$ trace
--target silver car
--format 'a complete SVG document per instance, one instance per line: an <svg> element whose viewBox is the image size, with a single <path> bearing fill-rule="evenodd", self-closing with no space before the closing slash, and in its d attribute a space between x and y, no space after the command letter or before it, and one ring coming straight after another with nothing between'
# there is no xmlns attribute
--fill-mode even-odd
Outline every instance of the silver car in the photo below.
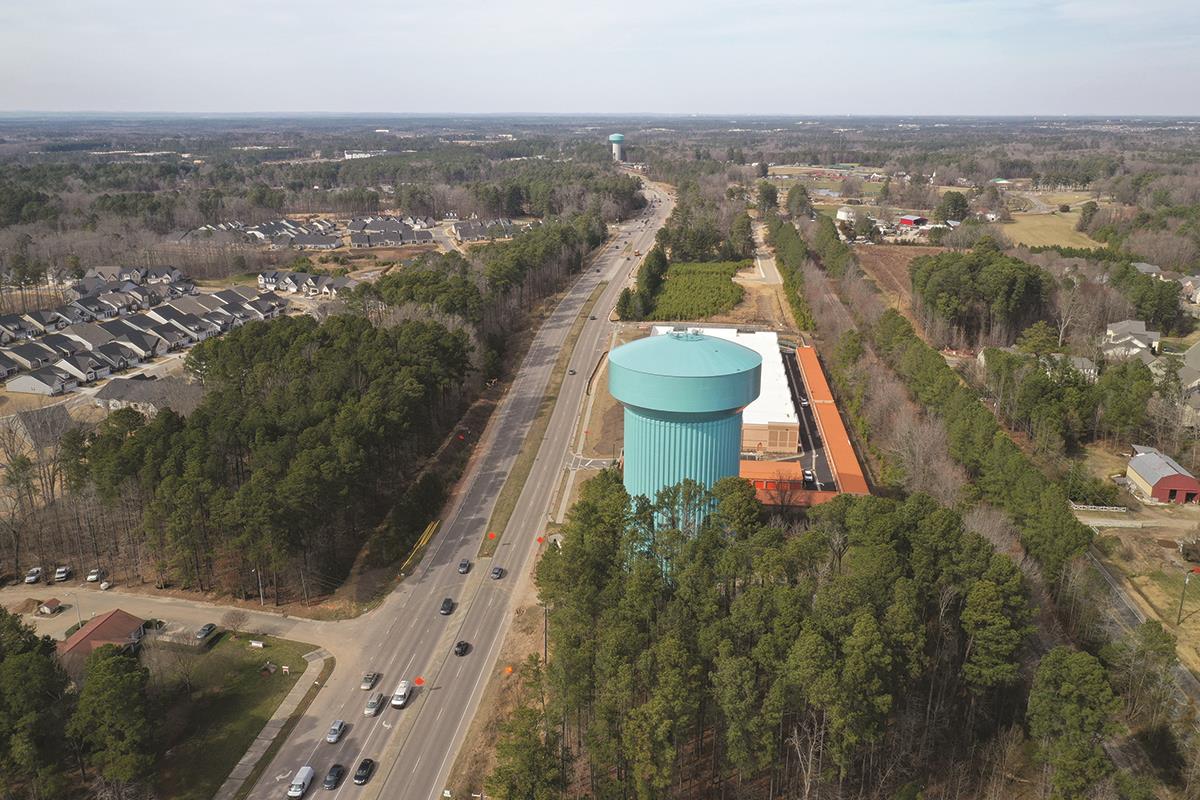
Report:
<svg viewBox="0 0 1200 800"><path fill-rule="evenodd" d="M384 695L376 691L369 699L364 710L364 716L372 717L378 715L384 704Z"/></svg>
<svg viewBox="0 0 1200 800"><path fill-rule="evenodd" d="M345 721L341 720L335 720L332 724L326 736L326 742L333 744L338 742L345 731L346 727Z"/></svg>

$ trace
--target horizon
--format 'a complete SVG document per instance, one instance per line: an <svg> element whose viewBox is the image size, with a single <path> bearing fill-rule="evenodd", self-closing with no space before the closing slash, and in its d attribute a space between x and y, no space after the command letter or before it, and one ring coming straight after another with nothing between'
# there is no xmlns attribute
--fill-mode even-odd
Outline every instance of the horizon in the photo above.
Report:
<svg viewBox="0 0 1200 800"><path fill-rule="evenodd" d="M1200 65L1200 6L1185 0L1148 0L1132 11L1124 0L935 0L903 10L880 0L861 0L851 11L812 3L651 0L626 15L621 7L567 2L548 8L533 0L513 0L500 6L464 0L451 17L428 8L397 7L379 0L357 0L327 19L326 7L311 0L217 1L199 13L139 0L112 0L105 14L82 14L66 0L47 0L34 11L0 8L0 69L11 78L0 87L0 108L11 113L122 114L335 114L414 113L362 111L373 106L420 107L426 115L559 115L836 116L1163 117L1200 115L1200 95L1179 93L1176 81L1148 76L1192 75Z"/></svg>

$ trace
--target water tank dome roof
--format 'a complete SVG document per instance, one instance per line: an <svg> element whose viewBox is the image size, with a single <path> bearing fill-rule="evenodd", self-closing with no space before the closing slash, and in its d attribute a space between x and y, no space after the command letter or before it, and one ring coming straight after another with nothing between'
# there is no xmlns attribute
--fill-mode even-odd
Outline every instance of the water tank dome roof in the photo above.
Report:
<svg viewBox="0 0 1200 800"><path fill-rule="evenodd" d="M734 342L694 333L678 331L636 340L613 350L610 355L610 388L614 397L620 402L640 408L688 413L701 413L740 409L754 400L759 395L762 360L758 353Z"/></svg>
<svg viewBox="0 0 1200 800"><path fill-rule="evenodd" d="M624 141L624 135L619 133L610 134L609 141L615 143Z"/></svg>

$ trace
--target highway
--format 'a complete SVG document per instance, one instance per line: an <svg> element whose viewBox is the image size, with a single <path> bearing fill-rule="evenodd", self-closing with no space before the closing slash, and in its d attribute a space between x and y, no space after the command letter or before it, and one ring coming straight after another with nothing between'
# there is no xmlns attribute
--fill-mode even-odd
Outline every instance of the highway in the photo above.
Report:
<svg viewBox="0 0 1200 800"><path fill-rule="evenodd" d="M418 567L375 611L345 624L357 633L358 648L340 659L333 674L284 743L249 796L257 800L284 797L291 775L307 763L317 775L307 794L331 798L426 800L439 797L494 666L513 612L512 600L526 580L562 469L589 375L606 347L611 329L608 315L637 260L634 249L646 254L672 205L665 193L649 187L644 193L657 203L642 215L623 224L540 327L506 395L490 420L437 535ZM609 282L582 328L568 364L577 374L565 376L537 457L493 559L474 561L493 507L541 405L551 373L572 326L598 284ZM386 708L375 717L364 716L364 706L374 690L390 695L400 680L424 680L405 709ZM348 777L336 791L323 791L320 784L331 764L340 763L352 774L363 757L378 761L378 771L365 786L354 786ZM334 718L348 721L350 728L337 744L326 744L324 736ZM377 671L383 675L371 693L358 688L364 671ZM458 639L471 643L469 654L457 658L451 650ZM457 603L451 615L440 615L437 608L447 596ZM458 574L457 563L467 557L475 563L467 575ZM488 578L493 565L505 570L499 581Z"/></svg>

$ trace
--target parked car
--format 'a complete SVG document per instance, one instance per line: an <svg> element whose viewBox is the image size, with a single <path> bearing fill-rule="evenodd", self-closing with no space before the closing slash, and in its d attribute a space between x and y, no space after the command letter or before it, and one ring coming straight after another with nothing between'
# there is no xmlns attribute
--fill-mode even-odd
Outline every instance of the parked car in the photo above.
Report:
<svg viewBox="0 0 1200 800"><path fill-rule="evenodd" d="M196 632L195 637L198 640L202 640L206 638L214 632L216 628L216 625L212 623L208 623L203 626Z"/></svg>
<svg viewBox="0 0 1200 800"><path fill-rule="evenodd" d="M502 568L498 566L494 566L491 570L490 577L495 580L502 579L504 572Z"/></svg>
<svg viewBox="0 0 1200 800"><path fill-rule="evenodd" d="M360 763L353 779L354 784L358 785L362 785L368 782L374 771L375 767L375 762L369 758L364 758Z"/></svg>
<svg viewBox="0 0 1200 800"><path fill-rule="evenodd" d="M814 473L810 470L803 470L803 479L806 485L811 485L815 484L815 477Z"/></svg>
<svg viewBox="0 0 1200 800"><path fill-rule="evenodd" d="M464 558L459 562L457 570L459 574L466 574L470 571L471 563L469 559Z"/></svg>
<svg viewBox="0 0 1200 800"><path fill-rule="evenodd" d="M462 656L466 655L470 648L469 643L463 640L459 640L454 647L454 654L457 656Z"/></svg>
<svg viewBox="0 0 1200 800"><path fill-rule="evenodd" d="M372 717L377 715L384 705L384 694L377 692L369 698L364 710L364 716Z"/></svg>
<svg viewBox="0 0 1200 800"><path fill-rule="evenodd" d="M42 567L33 567L25 574L24 583L29 584L37 584L41 579L43 572Z"/></svg>
<svg viewBox="0 0 1200 800"><path fill-rule="evenodd" d="M86 578L86 582L97 582L102 580L106 574L104 570L100 568L96 568L91 570L90 570Z"/></svg>
<svg viewBox="0 0 1200 800"><path fill-rule="evenodd" d="M448 598L444 598L439 609L439 613L443 615L448 615L452 613L454 609L454 602L452 598L446 597Z"/></svg>
<svg viewBox="0 0 1200 800"><path fill-rule="evenodd" d="M363 677L360 685L360 689L365 690L370 690L374 687L380 676L378 672L366 672Z"/></svg>
<svg viewBox="0 0 1200 800"><path fill-rule="evenodd" d="M346 727L345 721L340 719L333 722L326 736L326 742L333 744L338 742L345 731Z"/></svg>
<svg viewBox="0 0 1200 800"><path fill-rule="evenodd" d="M337 789L344 777L346 772L345 766L339 764L334 764L329 770L324 780L323 785L324 789L329 790Z"/></svg>
<svg viewBox="0 0 1200 800"><path fill-rule="evenodd" d="M807 397L800 397L800 403L802 407L807 408L810 406L809 401Z"/></svg>
<svg viewBox="0 0 1200 800"><path fill-rule="evenodd" d="M54 579L57 582L67 581L72 575L71 567L63 565L56 568Z"/></svg>

